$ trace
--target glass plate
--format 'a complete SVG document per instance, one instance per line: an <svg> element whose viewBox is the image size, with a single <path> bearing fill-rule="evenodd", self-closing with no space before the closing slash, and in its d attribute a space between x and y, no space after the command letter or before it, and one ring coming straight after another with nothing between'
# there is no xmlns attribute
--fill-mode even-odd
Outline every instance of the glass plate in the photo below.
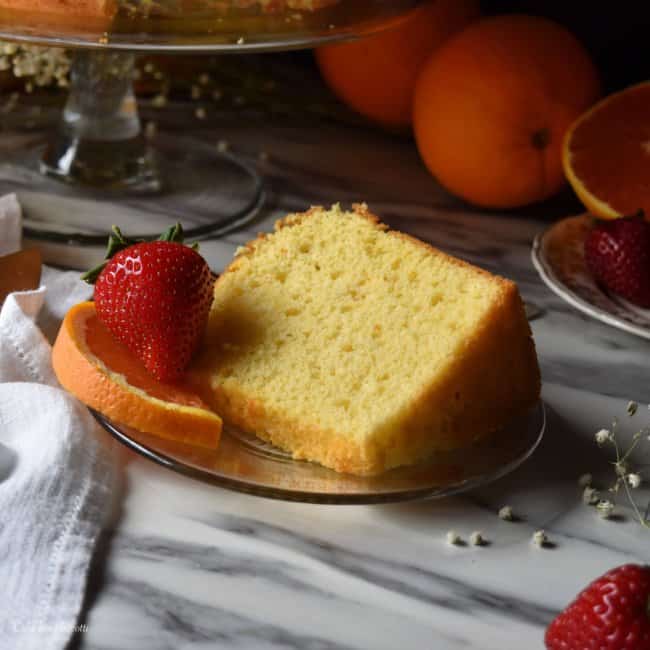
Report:
<svg viewBox="0 0 650 650"><path fill-rule="evenodd" d="M546 423L544 403L540 401L535 407L500 431L465 449L435 454L432 458L418 465L399 468L375 477L360 477L338 473L313 463L293 460L288 454L254 436L226 425L218 449L210 450L158 438L112 422L97 412L91 411L100 424L119 441L142 456L177 472L227 489L280 500L330 504L372 504L444 497L484 485L511 472L532 454L542 439Z"/></svg>
<svg viewBox="0 0 650 650"><path fill-rule="evenodd" d="M256 2L240 3L243 8L235 8L232 0L152 0L146 3L128 0L118 0L116 14L102 18L77 15L68 8L65 13L41 13L0 7L0 39L60 46L143 51L174 52L184 51L245 52L298 49L347 39L372 33L392 25L418 4L419 0L340 0L312 11L289 9L265 13Z"/></svg>
<svg viewBox="0 0 650 650"><path fill-rule="evenodd" d="M597 283L587 268L584 257L584 242L593 222L592 216L586 214L563 219L535 237L532 250L532 261L545 284L557 295L570 304L584 313L613 327L636 335L650 340L650 310L638 307L620 297L608 292Z"/></svg>

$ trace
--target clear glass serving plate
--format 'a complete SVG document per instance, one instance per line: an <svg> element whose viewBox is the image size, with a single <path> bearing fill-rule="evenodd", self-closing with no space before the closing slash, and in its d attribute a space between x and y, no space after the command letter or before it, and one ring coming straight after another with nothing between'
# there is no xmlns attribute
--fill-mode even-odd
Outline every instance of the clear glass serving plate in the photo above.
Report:
<svg viewBox="0 0 650 650"><path fill-rule="evenodd" d="M162 439L113 422L97 412L92 412L96 419L111 435L141 456L179 473L223 488L274 499L327 504L372 504L444 497L476 488L505 476L529 458L541 441L546 425L545 407L541 400L536 406L501 430L467 448L437 454L421 464L395 469L375 477L361 477L338 473L313 463L293 460L287 453L251 435L225 425L219 448L211 450Z"/></svg>

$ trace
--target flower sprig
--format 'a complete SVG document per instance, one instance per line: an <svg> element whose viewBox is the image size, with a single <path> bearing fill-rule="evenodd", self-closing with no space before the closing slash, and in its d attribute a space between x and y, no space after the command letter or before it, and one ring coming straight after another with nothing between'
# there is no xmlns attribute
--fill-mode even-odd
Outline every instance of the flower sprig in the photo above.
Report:
<svg viewBox="0 0 650 650"><path fill-rule="evenodd" d="M600 429L593 436L599 447L611 447L615 455L614 459L610 461L614 472L614 481L607 490L612 497L603 499L601 494L592 484L592 478L590 474L586 474L580 477L579 484L583 491L582 497L584 503L595 507L599 515L604 518L609 518L614 510L616 496L623 491L640 525L650 530L650 500L642 512L632 491L641 487L643 480L642 472L635 469L632 464L632 454L642 441L650 442L650 427L646 426L636 431L626 449L621 446L618 434L619 422L615 417L609 429ZM628 417L634 417L638 410L638 402L630 401L626 409Z"/></svg>
<svg viewBox="0 0 650 650"><path fill-rule="evenodd" d="M69 73L71 60L66 50L59 48L55 48L9 43L0 40L0 71L11 71L14 76L25 80L25 88L29 93L36 87L56 86L65 88L69 82Z"/></svg>

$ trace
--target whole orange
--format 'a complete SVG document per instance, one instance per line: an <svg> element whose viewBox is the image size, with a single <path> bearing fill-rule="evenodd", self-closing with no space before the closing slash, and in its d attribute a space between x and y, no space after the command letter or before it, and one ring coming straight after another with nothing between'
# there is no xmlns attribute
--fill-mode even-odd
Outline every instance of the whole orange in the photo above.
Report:
<svg viewBox="0 0 650 650"><path fill-rule="evenodd" d="M316 50L316 59L325 81L342 101L363 115L383 125L394 127L405 127L411 124L413 91L419 69L431 53L451 35L459 31L479 16L479 0L430 0L417 8L403 21L393 28L357 41L323 47Z"/></svg>
<svg viewBox="0 0 650 650"><path fill-rule="evenodd" d="M546 19L523 15L505 15L486 19L476 23L451 39L425 64L417 81L414 100L414 129L418 148L428 168L448 190L474 204L495 208L513 208L545 199L557 192L565 182L562 169L562 138L573 121L598 98L600 90L598 74L587 52L575 37L563 27Z"/></svg>

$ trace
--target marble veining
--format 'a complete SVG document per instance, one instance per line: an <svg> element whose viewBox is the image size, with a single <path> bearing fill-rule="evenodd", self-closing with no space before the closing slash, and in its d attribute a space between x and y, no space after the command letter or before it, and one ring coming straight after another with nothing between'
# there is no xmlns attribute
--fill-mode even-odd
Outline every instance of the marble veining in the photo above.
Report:
<svg viewBox="0 0 650 650"><path fill-rule="evenodd" d="M202 251L216 271L225 268L236 247L284 214L319 203L364 201L392 227L404 230L459 256L518 281L524 298L542 311L532 323L545 383L544 398L549 408L549 430L537 453L517 471L493 484L466 495L437 501L383 506L325 506L277 502L229 492L183 478L118 448L124 471L124 489L92 570L83 620L88 630L76 636L71 646L79 650L293 649L300 650L534 650L543 648L543 632L549 621L589 580L619 563L650 561L650 535L633 521L630 509L621 506L617 520L603 521L581 502L577 476L589 470L602 482L612 473L606 455L593 443L593 432L618 415L630 431L624 404L631 398L643 401L635 420L648 423L649 343L590 319L555 297L541 282L529 261L533 236L553 220L579 210L579 206L565 198L524 211L482 213L447 195L422 168L412 143L403 138L330 124L304 126L231 124L227 129L208 122L193 133L205 141L227 138L237 154L256 164L259 151L268 152L268 162L259 165L271 188L271 200L257 223L221 239L202 241ZM90 207L63 196L53 199L53 189L11 163L11 157L39 136L4 133L0 145L6 161L0 165L0 190L17 189L31 201L76 210L76 218ZM450 547L444 539L451 528L468 540L473 530L480 530L488 541L485 547ZM544 527L553 544L541 550L530 543L533 531ZM62 246L49 251L59 265L79 263ZM514 523L500 521L495 512L508 503L520 518ZM156 219L130 206L129 219ZM648 468L650 442L636 458ZM47 325L51 336L59 314L51 314ZM107 445L116 445L98 430ZM639 500L650 498L645 488Z"/></svg>

